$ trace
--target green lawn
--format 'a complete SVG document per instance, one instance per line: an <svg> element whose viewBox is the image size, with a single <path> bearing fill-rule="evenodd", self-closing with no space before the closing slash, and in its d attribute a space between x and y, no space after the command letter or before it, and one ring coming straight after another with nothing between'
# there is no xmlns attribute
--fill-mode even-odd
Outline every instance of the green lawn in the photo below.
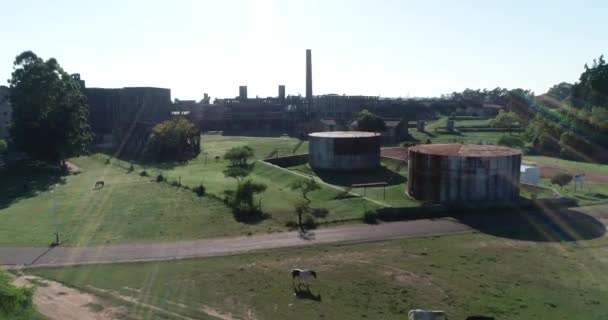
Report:
<svg viewBox="0 0 608 320"><path fill-rule="evenodd" d="M235 188L235 181L224 177L222 170L226 168L227 162L213 160L232 146L250 144L256 151L256 157L264 157L275 148L292 149L299 141L291 138L258 138L212 136L203 136L202 144L207 157L203 154L188 162L179 164L171 163L148 165L134 165L134 172L128 173L129 163L100 154L69 160L83 169L81 174L62 176L55 172L26 165L10 169L0 181L1 190L7 190L0 195L0 245L31 245L44 246L52 242L56 219L64 245L74 246L134 242L183 240L286 230L285 222L295 220L293 205L300 198L299 194L289 189L289 183L302 178L288 171L259 162L251 176L254 180L268 184L268 190L260 196L263 210L271 216L261 222L248 224L237 222L228 208L218 199L224 190ZM341 191L323 184L322 189L312 194L314 208L327 210L327 214L320 214L317 218L319 222L356 219L361 217L365 208L379 208L377 204L362 198L334 199ZM202 182L211 196L199 198L190 190L173 187L166 183L154 183L155 175L161 172L172 182L181 180L182 185L193 187ZM98 179L106 183L102 190L91 190ZM307 152L307 145L303 143L298 152ZM138 174L145 169L149 176L142 177ZM57 185L52 193L52 185Z"/></svg>
<svg viewBox="0 0 608 320"><path fill-rule="evenodd" d="M571 169L578 169L601 174L608 174L608 164L598 164L574 161L544 156L526 156L525 160L533 162L541 166L553 166L566 168Z"/></svg>
<svg viewBox="0 0 608 320"><path fill-rule="evenodd" d="M426 132L420 132L411 127L409 131L413 138L425 144L428 139L430 139L432 143L453 143L482 144L496 144L498 140L501 136L511 134L507 132L462 132L459 134L451 134L434 132L437 129L445 129L447 125L447 117L442 117L434 121L429 122L426 127ZM489 126L490 119L477 119L473 120L455 120L455 124L456 128L460 127L481 126ZM520 133L512 133L516 136L520 136Z"/></svg>
<svg viewBox="0 0 608 320"><path fill-rule="evenodd" d="M278 319L406 319L408 310L416 308L441 309L446 311L450 319L463 319L471 315L493 316L497 319L579 319L584 311L584 319L605 319L608 297L608 279L605 275L608 259L605 248L608 244L608 238L571 242L535 242L519 241L479 234L467 234L338 246L322 246L222 257L164 262L34 269L30 272L94 293L105 292L102 296L113 297L117 294L192 318L212 319L200 311L204 309L237 318ZM310 285L310 294L294 295L288 270L295 267L312 269L318 271L318 279ZM173 317L111 298L112 303L129 306L129 317L150 319L169 319Z"/></svg>
<svg viewBox="0 0 608 320"><path fill-rule="evenodd" d="M407 167L405 167L396 175L394 171L399 164L399 161L391 160L382 160L382 165L381 169L367 172L362 172L354 174L350 173L330 172L316 172L307 164L287 168L296 172L316 177L320 180L339 188L344 189L352 184L359 184L380 182L384 182L392 176L391 183L385 188L381 187L355 188L351 189L355 193L377 201L393 207L408 207L419 206L420 203L407 196L405 193L407 186Z"/></svg>
<svg viewBox="0 0 608 320"><path fill-rule="evenodd" d="M576 199L579 206L584 206L604 204L608 203L608 184L589 182L585 182L582 191L579 186L575 192L574 188L574 184L572 183L561 188L558 186L551 184L550 179L544 177L541 181L541 185L548 186L559 192L563 195L567 197Z"/></svg>

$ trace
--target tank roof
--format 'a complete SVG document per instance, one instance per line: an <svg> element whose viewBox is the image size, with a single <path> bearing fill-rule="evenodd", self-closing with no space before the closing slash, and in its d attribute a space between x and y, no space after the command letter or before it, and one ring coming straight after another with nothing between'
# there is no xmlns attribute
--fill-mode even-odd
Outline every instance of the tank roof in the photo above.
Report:
<svg viewBox="0 0 608 320"><path fill-rule="evenodd" d="M371 137L380 136L380 134L374 132L352 131L330 131L326 132L320 132L310 133L309 136L314 137L339 138L356 138Z"/></svg>
<svg viewBox="0 0 608 320"><path fill-rule="evenodd" d="M521 154L521 151L516 149L501 146L491 145L459 144L428 144L426 145L420 145L410 148L411 151L427 154L450 156L473 157L487 157L508 156Z"/></svg>

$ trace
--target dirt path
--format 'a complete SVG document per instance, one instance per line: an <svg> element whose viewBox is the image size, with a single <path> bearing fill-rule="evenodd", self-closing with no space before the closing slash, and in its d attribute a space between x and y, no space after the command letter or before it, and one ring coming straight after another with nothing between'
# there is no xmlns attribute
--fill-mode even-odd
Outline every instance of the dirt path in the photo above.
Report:
<svg viewBox="0 0 608 320"><path fill-rule="evenodd" d="M127 311L127 307L114 307L107 304L94 295L87 293L65 286L60 283L43 279L38 277L28 275L16 278L13 283L18 286L36 287L34 292L33 301L38 311L47 318L51 320L80 320L84 319L101 320L111 320L123 318Z"/></svg>
<svg viewBox="0 0 608 320"><path fill-rule="evenodd" d="M376 225L353 225L317 230L304 235L297 232L284 232L249 236L160 243L135 244L89 247L58 247L51 249L44 247L0 247L0 265L20 269L27 265L36 266L57 266L87 264L168 260L185 258L219 256L271 249L327 244L367 242L435 235L452 234L474 231L476 219L482 224L487 220L485 215L470 216L467 225L452 218L430 219L384 223ZM581 208L564 209L565 212L578 212L580 217L593 216L601 223L608 224L608 204Z"/></svg>

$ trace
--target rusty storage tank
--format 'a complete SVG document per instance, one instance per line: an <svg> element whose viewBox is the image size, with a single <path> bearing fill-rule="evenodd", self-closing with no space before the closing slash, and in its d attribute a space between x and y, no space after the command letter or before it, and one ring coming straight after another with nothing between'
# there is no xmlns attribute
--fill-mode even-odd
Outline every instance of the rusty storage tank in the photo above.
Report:
<svg viewBox="0 0 608 320"><path fill-rule="evenodd" d="M519 195L519 185L521 158L521 151L505 147L490 145L439 144L418 145L409 149L409 168L408 193L416 199L436 203L484 204L506 202L516 199Z"/></svg>
<svg viewBox="0 0 608 320"><path fill-rule="evenodd" d="M354 131L332 131L328 132L318 132L309 134L309 163L312 168L321 170L340 171L353 171L374 169L380 166L380 141L381 137L379 133Z"/></svg>

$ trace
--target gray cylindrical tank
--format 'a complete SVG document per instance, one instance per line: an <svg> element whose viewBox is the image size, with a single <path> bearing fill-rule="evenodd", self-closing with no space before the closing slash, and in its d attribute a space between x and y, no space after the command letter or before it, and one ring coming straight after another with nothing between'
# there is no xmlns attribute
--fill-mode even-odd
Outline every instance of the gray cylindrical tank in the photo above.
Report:
<svg viewBox="0 0 608 320"><path fill-rule="evenodd" d="M374 169L380 167L380 141L381 137L379 133L352 131L333 131L329 132L319 132L309 134L309 163L311 167L315 169L337 171L353 171Z"/></svg>
<svg viewBox="0 0 608 320"><path fill-rule="evenodd" d="M486 204L512 201L518 198L521 160L521 151L506 147L486 145L440 144L421 145L410 148L408 152L409 162L408 193L413 197L420 200L436 203Z"/></svg>

